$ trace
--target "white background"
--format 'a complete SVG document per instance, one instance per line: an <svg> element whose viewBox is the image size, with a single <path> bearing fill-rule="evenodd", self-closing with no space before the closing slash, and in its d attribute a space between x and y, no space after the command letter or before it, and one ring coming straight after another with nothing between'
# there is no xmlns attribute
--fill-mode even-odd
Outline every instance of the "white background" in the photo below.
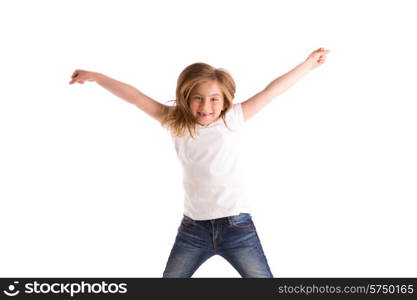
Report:
<svg viewBox="0 0 417 300"><path fill-rule="evenodd" d="M200 61L229 70L237 83L235 102L242 102L303 61L313 51L321 47L331 50L324 65L312 71L246 123L242 138L242 160L247 191L253 207L252 216L274 277L383 277L417 276L416 208L417 192L416 46L414 42L417 23L411 1L101 1L7 1L0 5L1 50L0 129L0 276L101 277L161 277L181 219L183 210L182 170L168 132L154 120L136 107L115 96L94 82L68 85L75 68L96 71L132 85L161 103L174 99L177 76L187 65ZM192 277L240 277L236 270L221 257L215 256L203 264Z"/></svg>

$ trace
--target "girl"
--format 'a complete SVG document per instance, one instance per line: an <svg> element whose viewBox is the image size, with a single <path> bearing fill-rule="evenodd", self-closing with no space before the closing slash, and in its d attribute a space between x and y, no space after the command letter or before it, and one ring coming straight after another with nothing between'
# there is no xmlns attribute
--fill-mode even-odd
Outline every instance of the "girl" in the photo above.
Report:
<svg viewBox="0 0 417 300"><path fill-rule="evenodd" d="M175 106L164 105L143 94L136 88L99 73L75 69L70 84L94 81L117 96L133 104L158 121L161 125L169 130L174 143L177 155L183 167L184 205L184 212L178 229L176 238L163 273L163 277L191 277L201 264L217 253L228 261L242 277L273 277L266 258L252 218L250 205L240 179L239 158L239 132L245 122L267 105L270 101L286 90L311 70L323 64L329 51L321 48L309 54L307 59L290 71L274 80L260 92L242 103L233 103L235 91L235 83L231 75L224 69L217 69L205 63L195 63L185 68L181 73L177 81Z"/></svg>

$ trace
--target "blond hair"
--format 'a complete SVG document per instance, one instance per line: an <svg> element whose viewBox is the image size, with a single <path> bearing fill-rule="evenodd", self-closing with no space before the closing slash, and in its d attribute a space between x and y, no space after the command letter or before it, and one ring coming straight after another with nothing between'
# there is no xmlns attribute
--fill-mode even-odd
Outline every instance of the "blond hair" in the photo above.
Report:
<svg viewBox="0 0 417 300"><path fill-rule="evenodd" d="M197 119L190 110L189 99L191 92L197 85L204 82L213 80L219 83L220 88L222 91L224 101L222 111L219 118L222 118L225 125L230 130L226 122L225 117L226 113L232 108L236 87L234 80L227 70L220 68L215 68L205 63L197 62L186 67L180 74L177 80L176 94L176 98L174 106L165 106L164 111L164 115L161 121L161 125L169 129L177 137L184 135L187 129L193 139L196 132L197 123Z"/></svg>

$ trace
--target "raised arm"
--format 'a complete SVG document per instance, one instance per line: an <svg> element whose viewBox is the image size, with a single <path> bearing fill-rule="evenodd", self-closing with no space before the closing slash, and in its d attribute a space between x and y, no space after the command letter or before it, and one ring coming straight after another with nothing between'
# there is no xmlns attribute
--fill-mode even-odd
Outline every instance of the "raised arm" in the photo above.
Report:
<svg viewBox="0 0 417 300"><path fill-rule="evenodd" d="M86 81L94 81L115 95L128 102L135 105L147 114L160 122L162 118L163 114L163 110L166 105L160 103L144 94L134 87L130 85L114 79L110 77L100 73L81 70L76 69L72 75L72 79L68 84L72 84L77 82L82 84Z"/></svg>
<svg viewBox="0 0 417 300"><path fill-rule="evenodd" d="M287 90L311 70L323 64L326 58L326 54L331 51L320 48L309 55L307 59L288 72L272 81L266 88L252 97L241 103L245 121L249 119L267 105L273 99Z"/></svg>

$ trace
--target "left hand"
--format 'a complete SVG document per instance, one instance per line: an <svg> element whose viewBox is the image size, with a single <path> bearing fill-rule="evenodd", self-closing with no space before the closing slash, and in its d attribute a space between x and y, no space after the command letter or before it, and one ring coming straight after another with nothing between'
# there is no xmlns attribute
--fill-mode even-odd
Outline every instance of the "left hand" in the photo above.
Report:
<svg viewBox="0 0 417 300"><path fill-rule="evenodd" d="M311 69L313 69L321 65L325 62L326 56L326 54L330 52L330 50L324 50L324 48L319 48L310 54L306 60L306 61L309 65L310 63Z"/></svg>

